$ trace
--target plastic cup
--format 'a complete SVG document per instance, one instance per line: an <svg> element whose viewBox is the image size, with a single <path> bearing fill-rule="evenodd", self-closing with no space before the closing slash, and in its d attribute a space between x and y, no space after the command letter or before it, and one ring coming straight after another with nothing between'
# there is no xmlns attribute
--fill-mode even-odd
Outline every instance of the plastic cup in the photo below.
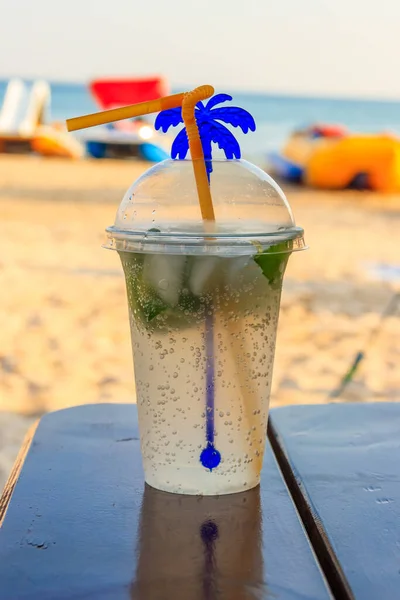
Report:
<svg viewBox="0 0 400 600"><path fill-rule="evenodd" d="M245 491L259 484L265 445L270 391L283 276L290 252L304 248L303 231L296 226L284 194L267 174L245 161L214 161L211 188L217 223L212 233L205 232L198 206L191 162L168 160L150 169L128 191L119 208L114 226L108 229L110 244L120 255L126 280L135 374L142 456L146 483L163 491L185 494L218 495Z"/></svg>

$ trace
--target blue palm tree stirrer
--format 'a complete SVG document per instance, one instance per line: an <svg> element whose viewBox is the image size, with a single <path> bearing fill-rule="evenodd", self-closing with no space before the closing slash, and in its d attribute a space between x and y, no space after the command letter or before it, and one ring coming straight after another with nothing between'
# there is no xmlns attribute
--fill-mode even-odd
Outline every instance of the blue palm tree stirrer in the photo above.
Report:
<svg viewBox="0 0 400 600"><path fill-rule="evenodd" d="M240 159L241 155L240 147L232 132L223 123L240 128L245 135L249 131L255 131L256 127L253 117L244 109L232 106L215 108L219 104L232 100L232 96L225 94L217 94L209 99L206 104L200 101L196 104L195 115L203 150L209 184L211 183L212 163L212 143L216 144L223 151L227 159ZM209 305L206 309L205 330L206 352L206 409L205 413L206 425L206 445L200 455L200 461L204 467L211 471L220 465L221 455L214 445L215 431L215 385L214 362L214 317ZM170 127L175 127L183 123L182 108L178 107L160 112L155 121L155 128L167 132ZM184 126L177 135L172 145L171 154L172 159L185 159L189 150L188 137Z"/></svg>

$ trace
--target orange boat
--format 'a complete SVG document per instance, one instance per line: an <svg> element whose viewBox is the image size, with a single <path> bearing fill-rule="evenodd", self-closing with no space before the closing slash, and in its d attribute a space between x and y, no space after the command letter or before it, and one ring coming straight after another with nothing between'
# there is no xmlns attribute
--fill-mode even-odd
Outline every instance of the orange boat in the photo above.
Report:
<svg viewBox="0 0 400 600"><path fill-rule="evenodd" d="M33 151L45 156L54 156L68 158L82 158L84 155L84 146L73 136L67 132L63 125L59 124L53 124L49 126L44 125L37 128L31 142L31 147Z"/></svg>
<svg viewBox="0 0 400 600"><path fill-rule="evenodd" d="M340 140L326 142L315 147L310 155L306 165L304 181L308 185L318 188L341 189L348 187L357 178L364 181L367 188L373 190L387 193L400 191L400 141L392 137L383 135L367 136L348 136Z"/></svg>
<svg viewBox="0 0 400 600"><path fill-rule="evenodd" d="M278 173L284 178L299 181L313 187L323 189L341 189L352 187L391 193L400 192L400 140L394 136L381 134L373 135L355 135L347 133L345 129L335 126L316 126L296 132L290 137L281 154L272 156L272 164L277 167Z"/></svg>

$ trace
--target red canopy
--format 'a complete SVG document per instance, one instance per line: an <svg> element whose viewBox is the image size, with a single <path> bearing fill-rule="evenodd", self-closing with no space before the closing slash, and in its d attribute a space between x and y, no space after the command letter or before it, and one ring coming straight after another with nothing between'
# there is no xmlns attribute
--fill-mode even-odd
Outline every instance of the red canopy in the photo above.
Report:
<svg viewBox="0 0 400 600"><path fill-rule="evenodd" d="M166 81L161 77L154 77L152 78L109 79L100 79L92 81L89 85L90 91L95 100L102 109L108 109L152 100L169 94L169 90Z"/></svg>

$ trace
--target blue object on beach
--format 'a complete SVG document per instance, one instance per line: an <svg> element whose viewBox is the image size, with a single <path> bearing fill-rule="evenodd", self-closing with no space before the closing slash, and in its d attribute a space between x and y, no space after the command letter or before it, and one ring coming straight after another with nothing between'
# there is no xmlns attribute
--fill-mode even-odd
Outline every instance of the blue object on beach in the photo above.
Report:
<svg viewBox="0 0 400 600"><path fill-rule="evenodd" d="M169 158L168 153L161 147L151 143L144 143L139 146L139 152L143 159L152 162L160 162Z"/></svg>
<svg viewBox="0 0 400 600"><path fill-rule="evenodd" d="M86 140L86 151L89 156L96 159L129 157L134 156L138 156L144 160L156 163L160 162L168 158L168 153L162 147L152 143L147 142L139 143L131 143L128 138L125 141L122 137L114 139L111 136L109 140Z"/></svg>
<svg viewBox="0 0 400 600"><path fill-rule="evenodd" d="M86 148L87 154L88 154L93 158L100 159L105 158L106 152L106 144L102 142L92 141L90 140L86 142Z"/></svg>
<svg viewBox="0 0 400 600"><path fill-rule="evenodd" d="M287 181L295 183L301 183L303 178L304 170L301 166L289 160L281 154L276 152L272 152L268 154L268 160L276 175Z"/></svg>

